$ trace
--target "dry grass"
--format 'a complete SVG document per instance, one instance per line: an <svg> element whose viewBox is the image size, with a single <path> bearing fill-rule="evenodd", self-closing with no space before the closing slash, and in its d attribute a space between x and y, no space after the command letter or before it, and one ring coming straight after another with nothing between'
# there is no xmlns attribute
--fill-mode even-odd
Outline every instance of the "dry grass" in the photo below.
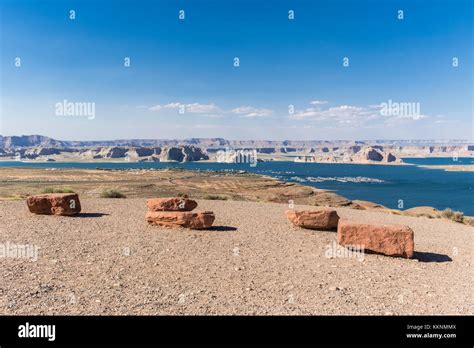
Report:
<svg viewBox="0 0 474 348"><path fill-rule="evenodd" d="M467 225L474 226L474 217L470 216L464 216L463 223Z"/></svg>
<svg viewBox="0 0 474 348"><path fill-rule="evenodd" d="M448 208L447 208L441 212L441 216L445 218L459 223L463 223L464 221L464 215L462 212L458 211L453 211L452 209Z"/></svg>
<svg viewBox="0 0 474 348"><path fill-rule="evenodd" d="M45 188L40 192L45 194L52 193L75 193L75 191L69 188L60 188L49 187Z"/></svg>
<svg viewBox="0 0 474 348"><path fill-rule="evenodd" d="M108 190L104 190L100 195L101 198L126 198L126 196L122 193L116 190L112 189Z"/></svg>
<svg viewBox="0 0 474 348"><path fill-rule="evenodd" d="M208 195L204 196L204 199L211 200L228 200L228 197L227 196L217 195Z"/></svg>

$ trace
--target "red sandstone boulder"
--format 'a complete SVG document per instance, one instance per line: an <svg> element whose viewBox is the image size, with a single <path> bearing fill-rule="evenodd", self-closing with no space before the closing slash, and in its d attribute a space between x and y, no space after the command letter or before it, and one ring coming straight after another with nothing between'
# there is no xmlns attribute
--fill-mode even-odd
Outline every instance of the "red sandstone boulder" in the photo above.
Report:
<svg viewBox="0 0 474 348"><path fill-rule="evenodd" d="M56 215L74 215L78 214L81 210L81 205L79 199L78 194L72 193L58 193L56 194L46 194L29 196L27 199L27 204L30 212L37 214Z"/></svg>
<svg viewBox="0 0 474 348"><path fill-rule="evenodd" d="M339 221L339 217L336 210L328 208L322 208L315 210L303 210L305 211L287 210L286 215L289 221L295 225L301 227L309 229L324 230L336 229Z"/></svg>
<svg viewBox="0 0 474 348"><path fill-rule="evenodd" d="M146 219L149 224L167 227L183 227L193 229L206 229L211 227L215 219L214 213L209 211L199 212L177 212L149 211L146 215Z"/></svg>
<svg viewBox="0 0 474 348"><path fill-rule="evenodd" d="M403 257L408 258L413 258L414 254L414 233L408 226L391 224L370 224L354 222L349 220L341 220L338 225L337 236L337 240L340 245L347 246L357 246L365 249L364 250L391 256Z"/></svg>
<svg viewBox="0 0 474 348"><path fill-rule="evenodd" d="M196 201L187 198L175 197L171 197L169 198L155 198L147 200L147 206L150 211L190 211L196 208L198 204Z"/></svg>

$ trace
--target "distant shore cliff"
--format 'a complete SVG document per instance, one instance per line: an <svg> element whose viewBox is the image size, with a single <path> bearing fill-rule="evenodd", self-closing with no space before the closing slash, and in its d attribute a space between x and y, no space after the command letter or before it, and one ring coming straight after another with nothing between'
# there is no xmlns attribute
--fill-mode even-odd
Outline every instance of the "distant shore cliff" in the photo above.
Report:
<svg viewBox="0 0 474 348"><path fill-rule="evenodd" d="M343 140L327 141L318 140L308 141L300 141L288 140L281 141L259 140L228 140L221 138L193 138L180 140L146 139L135 139L96 141L68 141L58 140L39 135L24 135L22 136L0 136L0 159L5 160L12 159L50 161L77 161L110 160L119 159L143 162L171 161L186 162L207 160L218 161L218 153L229 151L255 151L259 161L280 160L303 162L344 163L401 163L400 157L474 156L474 145L464 140L396 140L350 141Z"/></svg>

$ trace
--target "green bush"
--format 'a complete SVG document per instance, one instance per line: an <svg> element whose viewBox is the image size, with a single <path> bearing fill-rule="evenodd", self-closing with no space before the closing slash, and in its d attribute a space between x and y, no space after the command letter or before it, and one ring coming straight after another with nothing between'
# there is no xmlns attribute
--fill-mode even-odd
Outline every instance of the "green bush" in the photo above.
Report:
<svg viewBox="0 0 474 348"><path fill-rule="evenodd" d="M103 198L126 198L126 196L120 192L116 190L112 189L108 190L104 190L101 194L100 197Z"/></svg>

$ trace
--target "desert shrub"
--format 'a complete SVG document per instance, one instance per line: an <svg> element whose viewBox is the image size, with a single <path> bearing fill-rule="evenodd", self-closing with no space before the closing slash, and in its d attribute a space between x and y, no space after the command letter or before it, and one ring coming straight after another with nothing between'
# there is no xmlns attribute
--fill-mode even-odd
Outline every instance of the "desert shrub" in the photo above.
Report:
<svg viewBox="0 0 474 348"><path fill-rule="evenodd" d="M434 218L434 216L430 214L424 213L417 213L413 216L420 217L425 217L430 219Z"/></svg>
<svg viewBox="0 0 474 348"><path fill-rule="evenodd" d="M44 188L41 192L46 194L47 193L75 193L75 191L69 188L60 188L46 187L48 188Z"/></svg>
<svg viewBox="0 0 474 348"><path fill-rule="evenodd" d="M454 213L452 209L448 208L444 209L441 213L441 214L444 218L451 219Z"/></svg>
<svg viewBox="0 0 474 348"><path fill-rule="evenodd" d="M462 223L464 219L464 215L462 212L456 211L451 210L453 209L447 208L441 212L441 216L447 219L449 219L453 221Z"/></svg>
<svg viewBox="0 0 474 348"><path fill-rule="evenodd" d="M103 198L126 198L126 196L122 193L116 190L112 189L108 190L104 190L101 194L100 197Z"/></svg>
<svg viewBox="0 0 474 348"><path fill-rule="evenodd" d="M228 197L226 196L216 195L212 195L213 194L209 195L207 195L203 198L205 199L210 200L228 200Z"/></svg>
<svg viewBox="0 0 474 348"><path fill-rule="evenodd" d="M453 213L453 215L452 220L456 222L462 223L464 219L464 214L461 212L457 211Z"/></svg>
<svg viewBox="0 0 474 348"><path fill-rule="evenodd" d="M464 216L463 223L465 223L467 225L474 226L474 217L470 216Z"/></svg>

